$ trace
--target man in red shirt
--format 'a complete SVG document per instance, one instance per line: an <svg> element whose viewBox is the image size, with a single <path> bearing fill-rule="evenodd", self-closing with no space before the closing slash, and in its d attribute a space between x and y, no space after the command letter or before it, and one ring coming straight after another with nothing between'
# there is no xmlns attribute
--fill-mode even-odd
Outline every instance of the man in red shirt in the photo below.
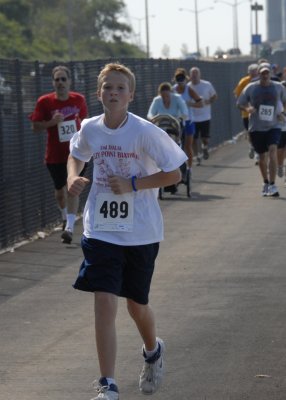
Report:
<svg viewBox="0 0 286 400"><path fill-rule="evenodd" d="M55 196L57 204L61 212L63 224L62 242L71 244L73 231L79 204L79 197L69 195L66 188L67 174L67 161L69 154L69 143L71 138L76 131L80 129L81 122L88 114L86 102L84 96L76 92L70 91L71 81L71 74L69 69L65 66L56 66L52 72L52 76L54 92L41 96L37 101L35 108L31 116L32 125L34 132L41 132L45 129L48 134L45 158L45 162L53 180L55 189Z"/></svg>

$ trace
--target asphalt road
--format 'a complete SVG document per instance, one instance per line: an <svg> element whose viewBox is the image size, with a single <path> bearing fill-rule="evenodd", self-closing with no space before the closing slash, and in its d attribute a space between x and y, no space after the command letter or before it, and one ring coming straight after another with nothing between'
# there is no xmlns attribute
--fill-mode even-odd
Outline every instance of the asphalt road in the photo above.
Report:
<svg viewBox="0 0 286 400"><path fill-rule="evenodd" d="M238 142L216 149L202 166L194 168L193 196L191 200L186 197L184 185L180 185L179 195L167 196L161 203L165 221L166 240L162 243L152 287L151 302L157 317L158 333L166 342L166 372L163 387L152 397L157 400L286 400L286 265L285 261L286 205L286 190L281 179L277 180L281 195L278 199L260 197L261 181L257 168L247 155L247 141L242 139ZM81 221L77 222L74 245L62 245L59 231L44 239L39 239L0 256L0 400L88 400L95 396L90 383L99 375L94 342L93 295L76 291L71 287L82 259L80 245ZM145 397L138 392L138 376L142 365L141 340L125 309L125 301L121 300L117 319L118 341L117 379L121 394L120 400L138 400Z"/></svg>

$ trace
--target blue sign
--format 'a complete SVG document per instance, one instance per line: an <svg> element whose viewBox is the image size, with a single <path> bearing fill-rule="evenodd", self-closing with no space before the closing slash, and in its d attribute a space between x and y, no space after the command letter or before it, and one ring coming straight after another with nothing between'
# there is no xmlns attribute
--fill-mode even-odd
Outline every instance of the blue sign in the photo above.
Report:
<svg viewBox="0 0 286 400"><path fill-rule="evenodd" d="M253 34L252 36L252 40L251 44L253 45L257 45L261 44L261 35L259 34Z"/></svg>

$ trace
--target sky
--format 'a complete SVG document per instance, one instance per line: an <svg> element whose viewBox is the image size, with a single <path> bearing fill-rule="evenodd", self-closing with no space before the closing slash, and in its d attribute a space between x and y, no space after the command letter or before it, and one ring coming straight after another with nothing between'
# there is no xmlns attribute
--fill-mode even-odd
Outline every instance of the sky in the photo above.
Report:
<svg viewBox="0 0 286 400"><path fill-rule="evenodd" d="M168 58L181 58L182 54L181 50L183 45L187 46L188 53L196 52L197 48L195 16L195 0L148 0L149 30L149 42L150 56L154 58L164 57L163 47L169 46L169 53ZM213 55L215 51L219 48L225 51L233 47L235 42L233 31L233 15L235 0L220 1L208 0L197 0L199 40L199 46L203 55ZM240 50L244 54L249 54L250 50L251 27L252 25L252 33L256 33L256 27L255 12L250 11L251 0L237 0L238 27L238 42ZM146 36L145 0L123 0L127 7L129 21L134 30L133 43L140 44L146 50ZM266 21L265 0L257 0L258 4L263 6L264 10L257 13L258 17L258 32L262 37L262 41L266 41ZM179 8L186 9L181 12Z"/></svg>

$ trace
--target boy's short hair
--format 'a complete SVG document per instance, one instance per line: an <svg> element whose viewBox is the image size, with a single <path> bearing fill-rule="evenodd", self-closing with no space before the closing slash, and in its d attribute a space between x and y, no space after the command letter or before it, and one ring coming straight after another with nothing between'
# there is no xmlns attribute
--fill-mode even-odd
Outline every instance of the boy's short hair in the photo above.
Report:
<svg viewBox="0 0 286 400"><path fill-rule="evenodd" d="M98 90L100 90L102 85L103 79L109 72L114 71L119 72L123 74L128 78L129 82L129 87L131 92L134 93L136 86L136 81L134 73L126 66L122 64L118 63L107 63L103 68L98 76L97 82L98 88Z"/></svg>
<svg viewBox="0 0 286 400"><path fill-rule="evenodd" d="M163 91L172 91L172 87L170 83L168 82L163 82L159 85L158 90L158 94L159 94Z"/></svg>
<svg viewBox="0 0 286 400"><path fill-rule="evenodd" d="M66 74L69 80L71 77L71 72L69 68L65 66L61 65L57 65L59 66L54 67L52 71L52 78L54 78L55 73L60 71L64 71Z"/></svg>

